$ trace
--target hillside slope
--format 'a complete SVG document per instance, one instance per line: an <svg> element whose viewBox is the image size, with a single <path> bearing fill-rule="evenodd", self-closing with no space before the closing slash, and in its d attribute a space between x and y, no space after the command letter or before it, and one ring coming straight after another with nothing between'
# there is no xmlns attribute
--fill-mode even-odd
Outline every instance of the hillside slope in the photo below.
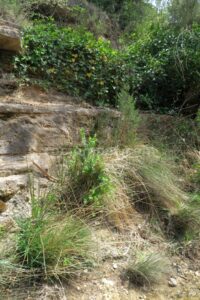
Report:
<svg viewBox="0 0 200 300"><path fill-rule="evenodd" d="M88 299L187 299L198 299L200 282L199 265L198 260L194 260L193 251L188 253L189 257L172 255L173 248L165 239L149 230L147 218L135 211L131 224L127 225L125 230L117 232L108 224L103 224L97 220L91 223L92 236L97 246L95 253L97 264L94 270L86 270L71 282L69 287L56 285L39 285L35 287L20 285L1 295L5 299L45 299ZM0 163L1 173L0 182L1 200L6 206L6 210L0 214L0 220L1 226L6 226L8 231L12 233L15 227L15 217L23 217L30 214L29 190L30 186L29 179L33 173L36 190L44 191L51 183L51 176L56 176L55 166L58 162L58 152L67 151L79 142L79 132L82 127L89 130L94 126L95 120L104 110L81 103L75 104L73 99L63 94L54 92L46 93L36 87L16 90L13 94L1 97L0 111L1 119L1 159ZM121 276L132 254L136 251L140 251L147 248L153 252L161 252L170 258L170 266L168 275L159 287L152 288L150 291L145 289L139 290L129 285ZM174 287L169 287L171 280L175 280ZM110 114L116 117L116 112L110 110ZM197 252L194 257L199 258Z"/></svg>

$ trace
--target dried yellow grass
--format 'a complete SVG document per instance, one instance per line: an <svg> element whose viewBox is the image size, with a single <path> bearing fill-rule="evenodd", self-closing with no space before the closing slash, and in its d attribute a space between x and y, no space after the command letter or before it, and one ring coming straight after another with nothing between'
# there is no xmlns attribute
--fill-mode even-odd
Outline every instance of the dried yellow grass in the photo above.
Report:
<svg viewBox="0 0 200 300"><path fill-rule="evenodd" d="M187 199L187 194L180 188L179 179L173 171L171 166L167 159L161 155L159 151L153 147L146 145L138 145L131 149L119 150L118 148L112 149L104 155L105 164L107 173L118 182L117 186L121 186L120 190L123 190L123 194L117 190L115 199L116 203L120 202L121 207L126 207L127 212L126 215L131 216L129 205L126 203L134 203L137 207L137 203L142 203L148 206L149 211L160 209L166 209L172 214L176 214L181 204ZM112 201L110 205L116 206Z"/></svg>

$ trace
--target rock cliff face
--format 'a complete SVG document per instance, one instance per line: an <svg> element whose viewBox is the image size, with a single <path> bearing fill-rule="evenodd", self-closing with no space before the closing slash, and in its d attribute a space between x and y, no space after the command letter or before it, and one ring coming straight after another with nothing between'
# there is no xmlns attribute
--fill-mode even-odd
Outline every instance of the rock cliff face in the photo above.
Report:
<svg viewBox="0 0 200 300"><path fill-rule="evenodd" d="M19 28L15 25L11 23L4 21L0 21L0 49L9 51L18 52L21 50L21 46L20 33Z"/></svg>
<svg viewBox="0 0 200 300"><path fill-rule="evenodd" d="M8 217L19 216L29 213L28 190L30 173L33 173L36 180L40 182L40 187L45 188L48 184L48 179L46 179L42 170L51 174L53 165L57 162L58 155L60 150L64 149L64 152L68 150L79 141L79 136L80 128L84 127L86 130L90 130L94 124L95 119L101 114L102 110L83 103L79 104L73 99L65 95L57 93L45 93L36 88L26 88L28 89L18 90L9 95L0 96L0 193L0 199L2 206L2 213L0 213L0 222Z"/></svg>

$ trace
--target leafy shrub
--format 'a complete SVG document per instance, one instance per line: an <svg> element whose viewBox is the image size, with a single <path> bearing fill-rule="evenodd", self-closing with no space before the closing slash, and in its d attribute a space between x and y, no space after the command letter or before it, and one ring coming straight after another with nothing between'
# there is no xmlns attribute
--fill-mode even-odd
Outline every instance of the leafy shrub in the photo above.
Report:
<svg viewBox="0 0 200 300"><path fill-rule="evenodd" d="M163 112L167 111L174 112L178 110L193 112L197 111L199 104L199 94L200 48L200 26L194 26L189 30L185 30L179 31L168 26L162 23L157 23L147 26L145 33L137 40L132 43L128 48L126 57L130 70L130 81L131 89L138 101L139 107L158 110Z"/></svg>
<svg viewBox="0 0 200 300"><path fill-rule="evenodd" d="M18 222L19 226L19 230L17 242L17 256L22 265L31 268L37 268L40 272L44 272L47 275L53 275L68 274L73 270L83 267L88 255L90 236L89 232L86 226L79 220L78 220L71 215L62 216L57 214L51 215L46 212L39 201L34 199L32 203L32 216L29 218Z"/></svg>
<svg viewBox="0 0 200 300"><path fill-rule="evenodd" d="M111 183L109 178L105 171L102 156L96 151L96 147L97 141L95 136L93 137L86 138L84 130L81 130L82 147L76 148L71 152L70 157L68 157L68 165L67 176L64 189L62 187L61 197L67 205L78 206L86 206L91 205L95 208L101 208L103 204L103 198L111 189Z"/></svg>
<svg viewBox="0 0 200 300"><path fill-rule="evenodd" d="M136 259L132 262L129 262L129 265L126 270L126 274L128 278L131 283L138 286L142 286L154 284L161 280L166 273L167 275L169 265L167 261L161 255L157 253L141 252L136 255Z"/></svg>
<svg viewBox="0 0 200 300"><path fill-rule="evenodd" d="M123 4L119 16L119 21L120 27L123 31L123 38L124 38L128 40L130 35L134 32L137 32L139 28L143 26L146 21L146 20L151 19L151 20L156 16L157 12L154 6L146 1L143 0L138 2L139 1L126 0Z"/></svg>
<svg viewBox="0 0 200 300"><path fill-rule="evenodd" d="M31 77L48 81L52 86L65 91L72 95L80 96L95 103L101 103L99 102L114 104L116 95L120 89L124 79L124 66L117 52L111 48L110 44L101 38L96 40L91 33L68 27L57 27L53 22L45 23L39 22L33 26L25 29L23 39L24 53L15 58L16 72L21 76L27 78Z"/></svg>

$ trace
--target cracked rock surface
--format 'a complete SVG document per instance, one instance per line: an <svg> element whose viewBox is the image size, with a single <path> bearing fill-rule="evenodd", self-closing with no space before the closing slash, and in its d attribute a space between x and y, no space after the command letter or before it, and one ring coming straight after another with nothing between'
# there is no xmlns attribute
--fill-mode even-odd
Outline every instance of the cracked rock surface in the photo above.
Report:
<svg viewBox="0 0 200 300"><path fill-rule="evenodd" d="M42 187L47 187L48 183L41 173L39 167L50 173L58 157L59 151L63 149L66 151L79 142L79 138L80 128L84 127L86 131L91 129L97 116L103 111L87 104L79 103L75 100L63 94L51 92L46 93L37 88L17 89L11 94L4 96L0 96L0 193L0 201L7 204L0 214L0 220L6 216L15 214L19 208L19 214L22 210L26 215L29 210L25 204L28 199L28 189L30 173L33 173L36 179Z"/></svg>

